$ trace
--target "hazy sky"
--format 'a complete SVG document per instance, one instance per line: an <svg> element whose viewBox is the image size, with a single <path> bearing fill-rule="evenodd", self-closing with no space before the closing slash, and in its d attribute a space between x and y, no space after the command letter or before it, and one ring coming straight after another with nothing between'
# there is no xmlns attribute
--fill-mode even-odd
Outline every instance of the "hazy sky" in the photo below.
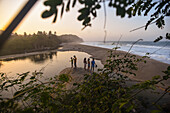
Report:
<svg viewBox="0 0 170 113"><path fill-rule="evenodd" d="M69 8L71 9L68 13L64 12L64 14L62 18L61 19L59 15L56 23L52 23L54 17L46 18L48 19L42 19L41 17L41 13L45 10L50 8L43 5L43 0L39 0L36 4L26 16L22 22L20 24L15 31L19 34L23 34L24 32L31 33L29 34L37 33L37 31L47 31L45 32L51 31L54 33L55 30L57 33L57 35L68 34L73 34L77 35L82 38L86 41L103 41L104 35L104 13L103 8L99 11L97 12L98 14L96 19L92 20L92 27L88 27L82 31L81 29L83 28L82 23L77 20L79 13L76 11L82 7L82 6L78 5L78 1L75 8ZM120 35L122 35L123 36L121 40L136 40L140 38L144 39L144 41L153 40L158 36L161 35L165 36L166 32L170 32L170 18L165 18L166 25L164 29L159 29L154 25L149 26L147 31L144 30L144 28L134 32L128 32L131 30L138 27L145 25L149 17L141 17L125 18L116 17L115 13L117 12L111 8L107 7L107 21L106 25L107 35L107 40L116 41L119 39ZM0 29L4 29L10 21L18 12L27 1L28 0L0 0Z"/></svg>

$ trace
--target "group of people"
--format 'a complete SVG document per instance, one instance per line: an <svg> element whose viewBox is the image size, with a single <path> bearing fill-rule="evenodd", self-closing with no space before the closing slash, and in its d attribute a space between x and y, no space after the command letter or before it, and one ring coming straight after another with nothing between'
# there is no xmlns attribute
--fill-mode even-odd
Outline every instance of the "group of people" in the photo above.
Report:
<svg viewBox="0 0 170 113"><path fill-rule="evenodd" d="M94 71L94 67L98 67L97 66L95 62L94 58L93 57L91 62L90 63L90 58L86 59L85 57L83 61L84 65L84 69L86 70L86 66L87 66L87 70L90 70L90 66L91 66L91 70ZM77 68L77 57L74 55L75 56L71 57L71 65L72 69L74 64L74 68Z"/></svg>
<svg viewBox="0 0 170 113"><path fill-rule="evenodd" d="M85 57L83 61L84 65L84 69L86 70L86 64L88 67L87 69L90 70L90 65L91 63L91 70L94 71L94 67L96 66L97 68L97 66L95 62L94 57L92 60L90 64L90 58L89 57L87 61Z"/></svg>
<svg viewBox="0 0 170 113"><path fill-rule="evenodd" d="M71 57L71 66L73 69L73 65L74 63L74 68L77 68L77 57L74 55L75 56Z"/></svg>

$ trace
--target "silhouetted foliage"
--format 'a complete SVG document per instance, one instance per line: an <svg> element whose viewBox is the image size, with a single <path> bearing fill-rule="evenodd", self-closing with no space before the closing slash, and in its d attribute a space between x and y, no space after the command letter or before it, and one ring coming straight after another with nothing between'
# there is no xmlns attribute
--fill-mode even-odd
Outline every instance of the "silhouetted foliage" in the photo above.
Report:
<svg viewBox="0 0 170 113"><path fill-rule="evenodd" d="M42 31L38 31L37 34L29 35L15 35L15 34L11 36L11 37L6 43L3 48L0 52L1 57L3 55L15 54L22 53L26 53L35 51L39 51L52 49L56 49L61 46L60 45L61 43L76 42L82 42L83 40L77 36L75 35L63 35L59 36L50 34L52 32L50 31L48 36L45 32L43 33Z"/></svg>
<svg viewBox="0 0 170 113"><path fill-rule="evenodd" d="M134 75L136 70L138 70L137 64L140 62L145 62L145 57L140 59L133 55L128 54L121 56L118 54L113 54L117 48L111 50L106 64L102 70L101 68L99 73L94 73L91 75L85 75L83 83L74 83L74 89L66 89L65 84L71 80L71 76L64 74L50 78L46 81L41 81L40 78L43 73L41 72L36 72L36 71L32 73L28 72L22 74L18 74L17 79L11 79L7 77L5 73L1 73L0 90L1 92L10 91L10 87L15 89L15 91L12 98L4 98L0 96L0 112L47 112L52 112L63 113L67 112L72 113L78 112L82 113L101 112L111 112L116 113L121 112L125 113L142 112L145 110L150 112L153 111L161 112L162 111L161 107L158 103L162 97L170 91L169 87L165 88L163 95L152 103L144 104L146 100L141 100L138 96L142 91L149 90L156 90L156 85L170 78L170 67L166 68L168 69L162 72L166 75L161 77L159 76L153 76L152 80L148 80L143 82L132 85L127 85L128 78L127 74ZM152 106L156 106L154 108L150 109Z"/></svg>
<svg viewBox="0 0 170 113"><path fill-rule="evenodd" d="M58 14L58 10L61 6L61 18L65 10L67 12L69 11L71 6L72 6L72 9L77 3L78 2L84 7L78 10L79 14L80 13L78 17L77 16L78 21L82 21L82 25L85 27L83 29L88 26L91 26L91 22L92 18L96 18L97 16L97 11L102 8L101 7L102 3L104 2L108 4L108 7L111 7L116 9L116 15L122 17L120 18L124 18L126 15L130 18L137 15L139 16L143 15L144 16L150 16L150 20L146 23L145 30L147 29L150 24L154 23L156 24L158 28L163 28L165 24L164 18L170 16L170 1L168 0L162 0L158 1L152 0L111 0L107 1L103 0L68 0L67 3L62 0L46 0L44 3L45 6L50 6L50 10L45 10L42 14L42 18L47 18L53 16L51 15L55 15L53 22L56 22L56 19ZM66 4L66 8L65 6Z"/></svg>
<svg viewBox="0 0 170 113"><path fill-rule="evenodd" d="M157 42L163 39L163 36L159 36L158 38L153 41L156 42ZM170 33L166 33L165 39L170 40Z"/></svg>
<svg viewBox="0 0 170 113"><path fill-rule="evenodd" d="M48 36L44 35L39 32L38 31L37 35L33 35L29 36L27 35L26 37L21 35L22 36L17 35L19 36L11 36L11 37L4 46L0 53L0 55L4 55L20 53L25 53L35 51L46 50L51 49L55 49L59 47L59 45L61 42L57 37L57 36L54 38L50 38L49 40Z"/></svg>
<svg viewBox="0 0 170 113"><path fill-rule="evenodd" d="M91 18L93 17L97 17L97 9L98 11L101 7L101 3L104 2L108 3L108 6L116 9L116 15L122 17L122 19L126 15L130 18L137 15L139 16L143 15L146 16L150 15L150 19L146 25L146 30L150 23L155 22L158 27L161 28L165 25L164 19L166 16L170 16L170 11L169 7L170 1L168 0L154 1L156 0L136 0L138 1L132 0L110 0L106 2L105 0L101 1L103 0L73 0L73 2L70 1L72 0L68 0L66 6L65 10L66 12L70 10L70 6L71 4L73 8L78 1L84 7L78 10L78 12L81 14L77 17L79 21L83 21L83 26L90 26ZM61 15L63 14L65 5L63 0L46 0L44 3L45 6L50 6L50 10L47 10L42 13L42 17L45 18L49 17L53 15L57 16L59 6L62 6ZM56 19L54 19L53 22L55 22Z"/></svg>

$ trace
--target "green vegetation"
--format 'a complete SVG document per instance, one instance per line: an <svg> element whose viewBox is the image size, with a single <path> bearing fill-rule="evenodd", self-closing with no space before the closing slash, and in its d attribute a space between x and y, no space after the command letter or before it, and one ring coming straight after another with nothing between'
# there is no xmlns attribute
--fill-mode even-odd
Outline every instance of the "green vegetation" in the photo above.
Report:
<svg viewBox="0 0 170 113"><path fill-rule="evenodd" d="M122 113L137 112L161 112L167 110L162 108L158 103L158 102L164 95L170 91L170 87L166 88L163 95L159 98L153 102L146 104L146 100L141 100L138 95L143 91L150 90L155 90L157 84L161 83L165 80L169 80L170 70L169 66L166 71L163 72L165 75L161 77L156 75L152 80L148 80L143 82L132 85L127 85L128 78L127 74L136 76L135 71L138 70L137 64L140 62L145 62L145 57L139 59L134 55L127 54L121 57L117 54L115 50L111 50L106 64L103 69L99 69L99 73L94 73L91 75L85 75L83 83L75 83L72 85L76 86L72 89L66 89L65 86L71 79L70 75L63 74L58 76L53 77L46 81L40 81L40 77L41 77L43 73L39 72L30 73L28 72L22 74L18 74L17 79L10 79L3 73L1 73L0 92L10 91L11 87L15 89L15 93L14 93L12 98L6 98L0 97L0 112L30 112L50 112L59 113L64 112L74 113L81 112L79 113L104 112Z"/></svg>
<svg viewBox="0 0 170 113"><path fill-rule="evenodd" d="M53 49L57 49L60 45L61 43L76 42L80 42L84 41L75 35L64 35L58 36L54 34L49 33L48 35L39 31L37 34L30 35L26 35L26 33L23 34L25 35L19 35L15 34L11 36L11 37L4 46L2 50L1 48L0 54L1 56L4 55L15 54L20 53L24 53L36 51L39 51Z"/></svg>
<svg viewBox="0 0 170 113"><path fill-rule="evenodd" d="M153 102L146 104L144 100L140 100L138 96L142 91L151 90L155 90L158 83L164 85L162 81L168 80L170 75L170 66L163 72L165 76L155 76L152 80L148 80L143 82L132 85L127 85L128 75L132 75L137 76L134 71L138 70L137 64L140 62L146 63L145 58L139 59L134 55L130 55L128 52L125 56L121 57L115 52L117 48L115 50L111 50L104 68L99 70L99 73L94 73L91 75L85 75L83 83L78 84L74 83L75 88L71 90L66 90L65 85L66 82L69 82L70 76L64 74L51 78L47 81L40 81L39 78L43 74L40 72L35 72L31 74L29 72L21 74L20 73L16 79L11 79L7 77L5 73L1 73L0 86L0 92L10 91L11 88L15 89L15 93L14 93L12 98L3 98L0 94L0 112L59 112L57 113L66 112L82 113L91 112L111 112L115 113L142 112L169 112L158 104L159 100L166 94L170 92L170 87L165 88L165 90L162 96ZM144 13L145 17L150 12L152 8L156 8L152 15L151 13L151 18L146 25L146 27L152 23L156 23L159 28L162 28L164 24L164 17L169 16L169 0L153 1L155 0L110 0L108 6L116 9L117 16L125 17L126 13L129 17L137 15L135 14L141 15ZM80 16L79 14L78 20L83 22L84 27L90 26L91 17L97 17L97 10L101 8L100 2L101 3L106 1L94 0L79 0L78 2L85 7L79 10ZM43 11L42 17L45 18L55 15L53 22L55 22L58 14L58 6L62 6L61 13L61 17L63 14L65 5L63 0L48 0L43 3L47 6L50 6L50 10ZM66 7L66 11L70 10L70 0L68 0ZM36 45L35 43L34 49L41 48L41 45ZM77 0L73 0L72 7L74 7Z"/></svg>

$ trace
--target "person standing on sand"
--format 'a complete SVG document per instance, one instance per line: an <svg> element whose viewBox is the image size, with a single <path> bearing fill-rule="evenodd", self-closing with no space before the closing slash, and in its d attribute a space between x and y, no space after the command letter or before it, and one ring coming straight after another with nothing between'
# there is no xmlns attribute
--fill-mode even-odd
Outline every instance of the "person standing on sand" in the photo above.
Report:
<svg viewBox="0 0 170 113"><path fill-rule="evenodd" d="M74 63L74 67L77 68L77 59L75 55L74 56L74 60L73 58Z"/></svg>
<svg viewBox="0 0 170 113"><path fill-rule="evenodd" d="M72 56L70 62L71 60L71 66L73 69L73 59Z"/></svg>
<svg viewBox="0 0 170 113"><path fill-rule="evenodd" d="M85 57L83 62L84 64L84 68L86 71L86 66L87 62Z"/></svg>
<svg viewBox="0 0 170 113"><path fill-rule="evenodd" d="M93 60L91 62L91 70L94 71L95 62L93 57Z"/></svg>
<svg viewBox="0 0 170 113"><path fill-rule="evenodd" d="M90 70L90 58L88 58L88 70Z"/></svg>

